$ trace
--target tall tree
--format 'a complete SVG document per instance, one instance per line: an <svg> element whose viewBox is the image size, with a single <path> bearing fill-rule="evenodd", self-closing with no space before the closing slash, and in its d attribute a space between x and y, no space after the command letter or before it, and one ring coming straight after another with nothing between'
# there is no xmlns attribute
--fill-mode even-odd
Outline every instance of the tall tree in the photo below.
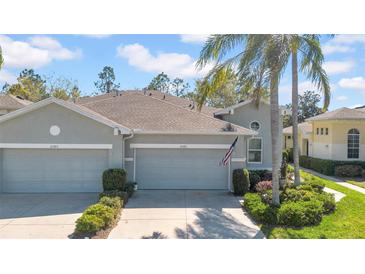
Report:
<svg viewBox="0 0 365 274"><path fill-rule="evenodd" d="M176 78L172 81L171 86L171 93L176 96L179 97L180 97L184 94L185 90L187 90L189 88L189 84L184 82L184 80L180 78Z"/></svg>
<svg viewBox="0 0 365 274"><path fill-rule="evenodd" d="M11 85L4 85L3 91L9 94L22 97L23 98L35 102L39 101L48 97L46 90L46 82L40 75L35 73L33 69L24 69L20 74L17 79L18 83Z"/></svg>
<svg viewBox="0 0 365 274"><path fill-rule="evenodd" d="M170 87L170 79L166 73L162 72L161 73L154 77L151 81L147 87L147 89L152 90L156 90L165 93L169 93Z"/></svg>
<svg viewBox="0 0 365 274"><path fill-rule="evenodd" d="M65 100L74 99L80 97L81 92L80 91L75 80L66 78L61 76L56 76L52 74L45 77L46 79L47 93L51 96L61 99Z"/></svg>
<svg viewBox="0 0 365 274"><path fill-rule="evenodd" d="M95 87L102 93L109 93L114 90L120 88L120 84L115 82L115 75L114 70L113 68L109 66L105 66L102 71L98 74L99 80L95 82L94 83Z"/></svg>

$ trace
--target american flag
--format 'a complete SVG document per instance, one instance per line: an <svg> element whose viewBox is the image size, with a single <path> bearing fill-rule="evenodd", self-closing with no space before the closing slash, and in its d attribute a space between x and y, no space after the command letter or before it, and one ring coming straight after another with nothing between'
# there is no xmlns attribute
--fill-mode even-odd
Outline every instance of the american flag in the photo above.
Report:
<svg viewBox="0 0 365 274"><path fill-rule="evenodd" d="M219 164L221 166L226 166L229 162L231 156L233 152L233 151L238 139L238 138L237 136L227 152L222 160Z"/></svg>

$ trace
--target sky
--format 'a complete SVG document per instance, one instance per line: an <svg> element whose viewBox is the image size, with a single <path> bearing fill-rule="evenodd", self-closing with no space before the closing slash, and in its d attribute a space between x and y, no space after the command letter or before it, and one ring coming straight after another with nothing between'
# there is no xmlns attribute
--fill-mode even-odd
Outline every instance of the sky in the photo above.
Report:
<svg viewBox="0 0 365 274"><path fill-rule="evenodd" d="M104 66L113 66L117 81L123 89L132 89L145 87L155 75L161 72L168 74L171 79L178 77L188 82L193 90L195 80L200 78L209 70L209 66L200 71L195 70L195 62L208 35L64 35L0 35L0 45L3 51L4 65L0 72L0 87L6 82L14 83L21 70L33 68L35 72L43 76L54 75L68 78L76 81L83 95L90 95L96 91L94 84L100 72ZM330 79L331 89L331 99L330 110L342 107L353 107L365 104L365 35L337 35L333 38L327 37L322 38L322 49L325 55L324 67ZM281 80L279 89L280 103L285 105L291 101L291 88L290 65ZM304 76L300 74L299 89L300 94L309 89L316 90L313 86Z"/></svg>

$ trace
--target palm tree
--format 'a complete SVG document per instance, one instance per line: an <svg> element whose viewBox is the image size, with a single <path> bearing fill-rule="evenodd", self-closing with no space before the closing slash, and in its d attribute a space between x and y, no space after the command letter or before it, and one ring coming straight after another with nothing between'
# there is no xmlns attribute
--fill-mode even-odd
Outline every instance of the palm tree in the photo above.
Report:
<svg viewBox="0 0 365 274"><path fill-rule="evenodd" d="M207 74L206 79L213 79L223 71L228 68L236 71L237 76L241 83L245 83L246 87L251 89L254 96L259 100L260 96L258 91L268 86L270 91L271 117L272 159L273 185L273 204L279 204L279 174L281 159L281 152L280 141L281 137L280 126L280 118L278 94L278 90L280 79L293 52L302 52L302 60L300 70L306 73L310 79L317 83L319 87L329 93L329 88L327 76L321 66L323 58L319 44L313 36L307 35L212 35L207 41L202 50L197 65L200 69L210 61L215 61L216 63L213 69ZM223 61L227 54L238 48L243 49L231 57ZM293 59L293 68L297 67L294 62L298 59L296 54ZM199 105L205 103L200 100Z"/></svg>
<svg viewBox="0 0 365 274"><path fill-rule="evenodd" d="M326 111L330 102L330 87L328 78L326 73L322 67L322 64L324 59L320 45L319 35L299 35L296 34L292 35L288 35L288 48L291 52L292 64L291 63L292 77L292 118L293 140L294 179L294 185L300 185L299 158L298 127L298 54L300 58L300 71L305 74L307 78L321 90L324 96L324 105L323 109Z"/></svg>
<svg viewBox="0 0 365 274"><path fill-rule="evenodd" d="M0 45L0 70L2 68L3 62L4 61L3 58L2 53L2 49Z"/></svg>

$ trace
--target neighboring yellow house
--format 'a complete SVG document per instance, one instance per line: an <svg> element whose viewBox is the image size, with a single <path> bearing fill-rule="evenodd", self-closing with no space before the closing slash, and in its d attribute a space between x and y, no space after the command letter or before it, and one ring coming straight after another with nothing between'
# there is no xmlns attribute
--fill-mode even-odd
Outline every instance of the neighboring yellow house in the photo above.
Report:
<svg viewBox="0 0 365 274"><path fill-rule="evenodd" d="M317 158L336 160L347 160L351 161L358 160L365 161L365 107L353 109L343 107L336 110L324 113L306 120L306 122L299 124L299 147L300 155L305 155ZM292 148L292 127L288 127L283 130L284 148Z"/></svg>

